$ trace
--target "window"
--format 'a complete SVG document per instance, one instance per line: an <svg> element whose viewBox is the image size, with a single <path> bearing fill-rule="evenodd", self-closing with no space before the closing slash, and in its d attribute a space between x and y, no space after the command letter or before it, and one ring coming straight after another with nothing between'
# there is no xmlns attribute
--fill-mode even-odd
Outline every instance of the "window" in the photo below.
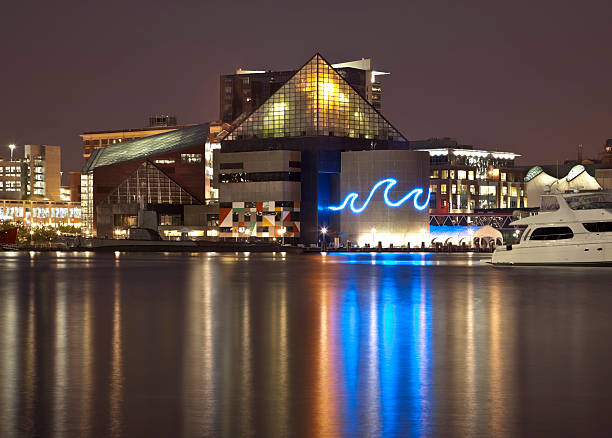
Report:
<svg viewBox="0 0 612 438"><path fill-rule="evenodd" d="M255 172L251 173L237 173L219 174L219 183L231 183L254 182L283 181L293 181L297 182L301 181L301 173L297 172Z"/></svg>
<svg viewBox="0 0 612 438"><path fill-rule="evenodd" d="M449 178L451 179L455 179L455 170L450 170L449 173Z"/></svg>
<svg viewBox="0 0 612 438"><path fill-rule="evenodd" d="M174 164L175 162L175 160L167 159L159 159L154 161L155 164L166 165Z"/></svg>
<svg viewBox="0 0 612 438"><path fill-rule="evenodd" d="M477 186L473 185L471 185L470 184L469 189L471 195L475 195L475 187Z"/></svg>
<svg viewBox="0 0 612 438"><path fill-rule="evenodd" d="M289 167L292 168L301 168L301 162L299 161L289 161Z"/></svg>
<svg viewBox="0 0 612 438"><path fill-rule="evenodd" d="M541 227L534 230L531 235L530 240L554 240L569 239L573 238L573 233L570 227Z"/></svg>
<svg viewBox="0 0 612 438"><path fill-rule="evenodd" d="M220 163L220 169L224 170L227 169L243 169L243 163L241 162L236 162L232 163Z"/></svg>
<svg viewBox="0 0 612 438"><path fill-rule="evenodd" d="M448 171L446 170L442 170L441 173L441 178L444 179L448 179Z"/></svg>
<svg viewBox="0 0 612 438"><path fill-rule="evenodd" d="M583 223L583 225L587 231L592 232L612 232L612 222L591 222L589 223Z"/></svg>
<svg viewBox="0 0 612 438"><path fill-rule="evenodd" d="M451 186L451 192L452 194L456 194L457 192L457 188L455 184L453 183Z"/></svg>
<svg viewBox="0 0 612 438"><path fill-rule="evenodd" d="M565 199L568 204L572 210L608 209L612 209L612 195L605 193L600 194L593 194L587 195L566 197Z"/></svg>
<svg viewBox="0 0 612 438"><path fill-rule="evenodd" d="M84 143L86 145L90 145L90 140L85 140Z"/></svg>
<svg viewBox="0 0 612 438"><path fill-rule="evenodd" d="M202 154L181 154L181 161L184 163L201 163L202 161Z"/></svg>
<svg viewBox="0 0 612 438"><path fill-rule="evenodd" d="M507 173L503 172L501 174L501 181L506 181L506 174Z"/></svg>
<svg viewBox="0 0 612 438"><path fill-rule="evenodd" d="M107 145L108 143L108 139L102 139L102 145Z"/></svg>
<svg viewBox="0 0 612 438"><path fill-rule="evenodd" d="M447 192L447 186L446 184L442 184L441 187L441 194L446 194Z"/></svg>
<svg viewBox="0 0 612 438"><path fill-rule="evenodd" d="M470 180L474 180L474 171L470 170L469 172L468 170L468 179Z"/></svg>
<svg viewBox="0 0 612 438"><path fill-rule="evenodd" d="M95 146L99 146L100 144L100 140L93 140L92 143Z"/></svg>
<svg viewBox="0 0 612 438"><path fill-rule="evenodd" d="M489 195L494 196L496 193L496 187L494 186L480 186L479 189L479 193L480 195L489 196Z"/></svg>
<svg viewBox="0 0 612 438"><path fill-rule="evenodd" d="M457 179L461 180L465 180L467 177L467 172L464 170L458 170L457 173Z"/></svg>
<svg viewBox="0 0 612 438"><path fill-rule="evenodd" d="M160 215L160 225L165 226L178 226L182 225L182 218L180 214L174 215L170 214L166 214L164 215Z"/></svg>
<svg viewBox="0 0 612 438"><path fill-rule="evenodd" d="M439 178L439 170L433 170L431 175L431 179L432 178L436 179Z"/></svg>
<svg viewBox="0 0 612 438"><path fill-rule="evenodd" d="M540 202L540 210L543 211L555 211L559 209L559 204L555 196L542 196Z"/></svg>

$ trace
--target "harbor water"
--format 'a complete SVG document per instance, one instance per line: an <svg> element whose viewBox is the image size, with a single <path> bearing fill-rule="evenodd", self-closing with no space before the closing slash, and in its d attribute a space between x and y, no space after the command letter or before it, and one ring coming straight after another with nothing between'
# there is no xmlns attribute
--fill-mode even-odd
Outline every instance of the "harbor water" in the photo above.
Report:
<svg viewBox="0 0 612 438"><path fill-rule="evenodd" d="M0 252L0 436L130 436L218 436L307 437L370 436L607 436L612 427L612 268L548 267L495 268L487 264L490 254L369 254L202 253L186 254L140 253Z"/></svg>

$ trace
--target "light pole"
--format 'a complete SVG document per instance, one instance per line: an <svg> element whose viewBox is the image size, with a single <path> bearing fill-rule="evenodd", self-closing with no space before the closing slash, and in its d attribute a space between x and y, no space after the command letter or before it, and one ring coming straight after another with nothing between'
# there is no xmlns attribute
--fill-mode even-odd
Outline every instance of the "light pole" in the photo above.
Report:
<svg viewBox="0 0 612 438"><path fill-rule="evenodd" d="M281 227L279 231L281 235L282 239L282 241L281 245L284 246L284 236L286 232L286 227L282 226L284 227Z"/></svg>
<svg viewBox="0 0 612 438"><path fill-rule="evenodd" d="M326 227L322 227L321 229L322 239L321 249L324 251L326 248L326 239L325 237L327 232L327 228Z"/></svg>
<svg viewBox="0 0 612 438"><path fill-rule="evenodd" d="M10 161L13 161L13 152L16 147L16 145L15 144L11 144L8 146L10 150Z"/></svg>

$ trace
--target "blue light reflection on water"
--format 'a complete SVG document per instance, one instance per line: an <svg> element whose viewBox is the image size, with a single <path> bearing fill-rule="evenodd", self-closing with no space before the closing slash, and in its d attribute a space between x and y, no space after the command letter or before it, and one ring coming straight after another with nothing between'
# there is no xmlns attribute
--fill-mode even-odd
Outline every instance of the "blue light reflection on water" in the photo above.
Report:
<svg viewBox="0 0 612 438"><path fill-rule="evenodd" d="M432 319L431 298L424 279L420 276L411 277L407 284L402 284L392 272L383 271L385 275L369 287L352 280L345 284L346 289L341 291L342 301L339 318L341 332L339 338L343 355L344 384L346 397L344 405L346 435L352 436L367 432L389 436L419 436L424 434L431 421L430 415L432 402L431 398L432 336ZM366 407L363 403L365 394L370 394L378 399L378 403L373 403ZM370 254L365 254L365 259L371 258ZM421 255L415 261L420 263Z"/></svg>
<svg viewBox="0 0 612 438"><path fill-rule="evenodd" d="M369 253L357 252L355 253L347 253L327 254L328 259L327 263L358 264L385 265L399 265L422 266L429 266L441 263L439 260L435 260L431 253L380 253L376 252Z"/></svg>

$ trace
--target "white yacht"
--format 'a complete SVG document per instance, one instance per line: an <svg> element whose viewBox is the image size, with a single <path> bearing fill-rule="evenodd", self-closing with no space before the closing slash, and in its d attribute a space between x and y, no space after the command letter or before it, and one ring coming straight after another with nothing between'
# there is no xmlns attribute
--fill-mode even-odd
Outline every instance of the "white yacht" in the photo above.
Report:
<svg viewBox="0 0 612 438"><path fill-rule="evenodd" d="M491 263L495 265L607 265L612 266L612 195L608 192L599 191L595 192L578 192L558 194L545 194L541 196L540 209L536 215L522 218L511 223L514 226L525 227L517 243L497 248L492 257Z"/></svg>

